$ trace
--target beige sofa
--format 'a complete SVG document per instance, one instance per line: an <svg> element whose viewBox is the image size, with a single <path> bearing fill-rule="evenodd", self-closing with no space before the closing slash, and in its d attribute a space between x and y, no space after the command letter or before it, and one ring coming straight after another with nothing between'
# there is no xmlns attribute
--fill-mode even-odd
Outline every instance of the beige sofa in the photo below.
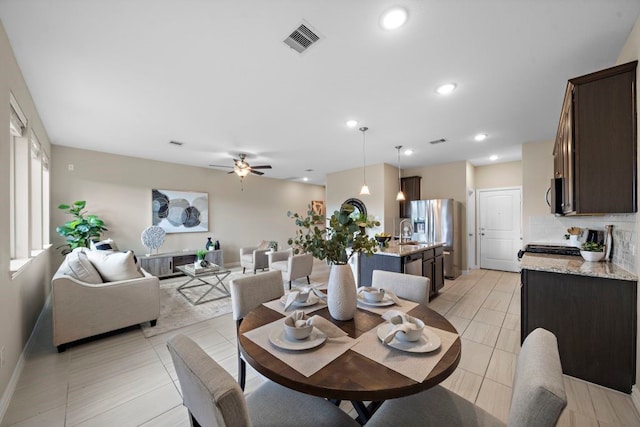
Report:
<svg viewBox="0 0 640 427"><path fill-rule="evenodd" d="M160 313L159 280L134 264L132 252L110 257L102 251L77 250L68 255L52 279L53 341L59 352L66 350L67 344L74 341L149 321L154 327ZM106 261L95 268L89 259L95 260L103 257ZM114 261L115 257L122 259Z"/></svg>

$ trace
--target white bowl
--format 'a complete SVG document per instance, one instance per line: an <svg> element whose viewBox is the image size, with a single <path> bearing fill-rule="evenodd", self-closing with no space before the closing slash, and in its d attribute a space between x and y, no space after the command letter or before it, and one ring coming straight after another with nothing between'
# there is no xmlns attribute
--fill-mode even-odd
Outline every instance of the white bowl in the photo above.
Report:
<svg viewBox="0 0 640 427"><path fill-rule="evenodd" d="M291 340L303 340L310 336L312 331L313 327L312 325L307 325L299 327L289 325L285 322L284 327L285 336Z"/></svg>
<svg viewBox="0 0 640 427"><path fill-rule="evenodd" d="M414 324L416 325L416 329L411 330L406 333L402 331L397 332L396 336L399 340L404 341L410 342L417 341L423 334L423 330L425 325L424 322L419 319L415 319Z"/></svg>
<svg viewBox="0 0 640 427"><path fill-rule="evenodd" d="M581 250L580 252L582 256L586 261L593 262L601 261L604 257L604 251L597 252L589 251L585 251Z"/></svg>
<svg viewBox="0 0 640 427"><path fill-rule="evenodd" d="M383 300L385 293L382 289L371 288L369 289L365 289L363 293L364 299L369 302L380 302Z"/></svg>

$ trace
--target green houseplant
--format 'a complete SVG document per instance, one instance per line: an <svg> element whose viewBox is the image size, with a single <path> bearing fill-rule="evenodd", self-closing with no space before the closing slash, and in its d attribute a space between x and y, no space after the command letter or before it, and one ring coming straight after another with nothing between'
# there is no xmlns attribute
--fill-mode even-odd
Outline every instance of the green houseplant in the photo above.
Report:
<svg viewBox="0 0 640 427"><path fill-rule="evenodd" d="M354 277L351 268L348 264L350 258L357 254L371 255L378 250L378 244L376 240L368 236L366 232L368 228L381 225L378 221L369 220L365 215L354 214L354 207L349 204L343 204L340 210L333 213L326 228L317 227L317 224L324 222L324 218L313 211L309 205L306 218L296 213L288 212L288 216L292 218L298 227L295 237L288 239L288 243L294 247L294 253L306 252L321 260L325 260L332 265L330 272L327 291L327 303L331 316L337 320L349 320L353 318L357 305L357 295Z"/></svg>
<svg viewBox="0 0 640 427"><path fill-rule="evenodd" d="M200 249L196 251L197 260L201 261L204 260L208 252L209 251L202 249Z"/></svg>
<svg viewBox="0 0 640 427"><path fill-rule="evenodd" d="M104 226L104 222L95 215L89 215L83 210L86 205L86 201L75 201L72 205L60 204L58 208L73 216L72 220L65 223L64 225L56 227L56 232L66 238L66 244L57 247L57 249L62 248L61 252L64 256L77 247L89 247L92 239L99 239L102 233L109 230Z"/></svg>
<svg viewBox="0 0 640 427"><path fill-rule="evenodd" d="M586 242L582 244L580 252L582 256L586 261L595 262L602 260L604 257L604 245L600 243L591 241L592 242Z"/></svg>

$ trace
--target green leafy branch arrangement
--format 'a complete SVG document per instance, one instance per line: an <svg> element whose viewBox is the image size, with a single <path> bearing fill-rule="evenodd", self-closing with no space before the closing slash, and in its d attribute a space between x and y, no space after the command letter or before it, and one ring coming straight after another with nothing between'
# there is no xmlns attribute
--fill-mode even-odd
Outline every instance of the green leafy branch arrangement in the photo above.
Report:
<svg viewBox="0 0 640 427"><path fill-rule="evenodd" d="M353 206L349 204L343 204L340 210L333 213L329 220L329 225L325 228L321 228L316 225L325 222L325 218L312 210L309 204L306 217L296 213L288 212L287 216L293 219L295 223L299 228L296 232L295 237L288 239L288 244L293 246L295 255L302 252L311 253L315 259L325 260L329 263L338 265L347 264L350 258L357 253L371 255L378 250L378 242L366 234L366 229L381 225L379 221L370 220L363 214L355 215ZM351 247L351 252L347 255L347 248Z"/></svg>

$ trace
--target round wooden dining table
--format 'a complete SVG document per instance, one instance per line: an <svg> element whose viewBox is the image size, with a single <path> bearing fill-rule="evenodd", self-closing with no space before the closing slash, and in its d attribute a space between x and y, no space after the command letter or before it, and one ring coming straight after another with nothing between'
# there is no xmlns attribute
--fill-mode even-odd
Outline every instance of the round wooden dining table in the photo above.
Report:
<svg viewBox="0 0 640 427"><path fill-rule="evenodd" d="M238 329L239 347L245 360L258 372L269 379L288 388L304 393L321 397L337 402L343 400L351 401L359 415L359 420L363 425L384 400L411 395L433 387L451 375L458 365L461 355L461 341L458 335L454 342L423 381L419 382L409 378L352 350L348 350L308 378L245 336L244 333L275 321L286 316L261 305L245 316ZM320 316L331 321L351 337L356 338L385 322L381 315L359 308L351 321L339 321L332 319L326 307L309 314ZM457 334L456 330L448 320L438 313L424 305L420 304L406 313L424 321L426 325ZM363 401L371 401L369 405L363 405Z"/></svg>

